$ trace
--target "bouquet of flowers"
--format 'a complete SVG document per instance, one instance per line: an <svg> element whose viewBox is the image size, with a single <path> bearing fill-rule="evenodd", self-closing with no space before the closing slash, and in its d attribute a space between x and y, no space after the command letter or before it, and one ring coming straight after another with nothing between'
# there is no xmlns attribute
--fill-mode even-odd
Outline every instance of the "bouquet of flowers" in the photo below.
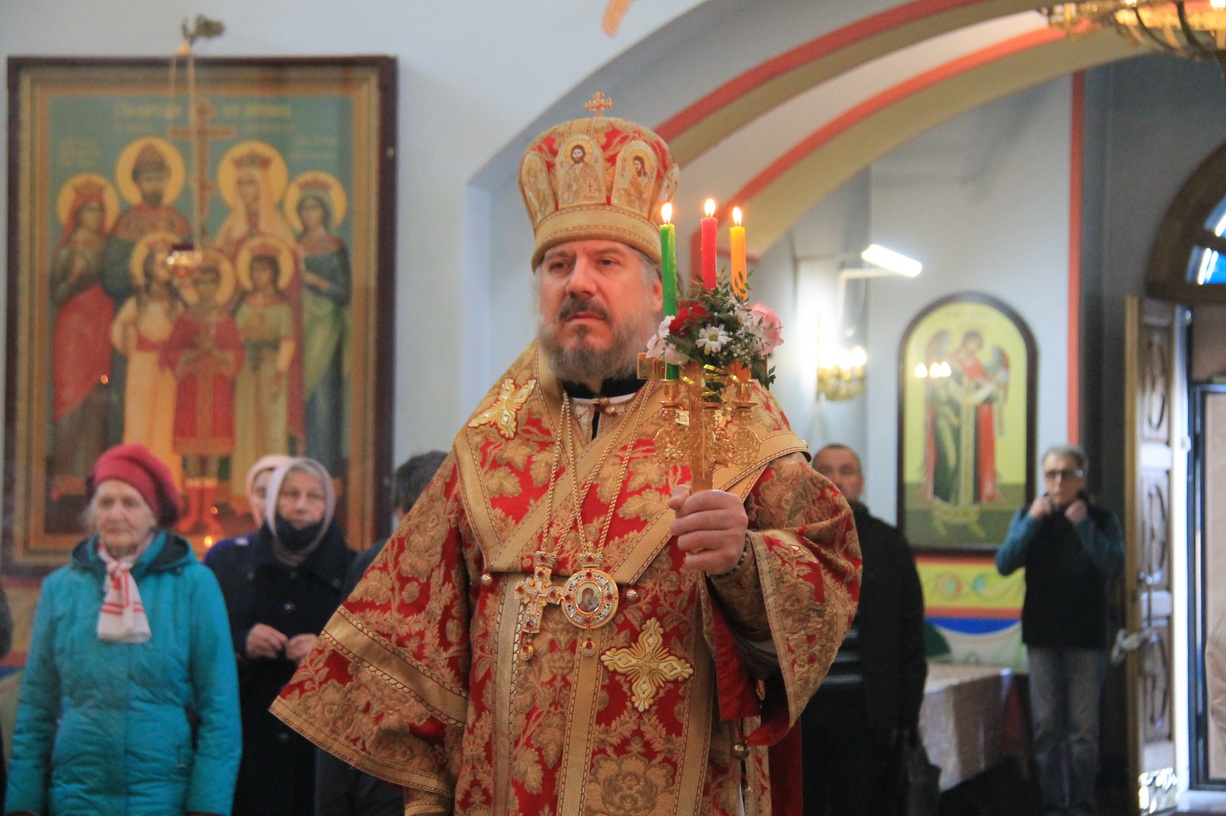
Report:
<svg viewBox="0 0 1226 816"><path fill-rule="evenodd" d="M724 373L738 363L744 365L755 379L768 388L775 378L774 367L766 367L769 354L782 343L780 320L770 308L760 303L749 306L739 298L728 283L721 283L711 290L702 290L697 298L679 302L676 315L666 315L648 344L646 354L672 365L683 365L693 362Z"/></svg>

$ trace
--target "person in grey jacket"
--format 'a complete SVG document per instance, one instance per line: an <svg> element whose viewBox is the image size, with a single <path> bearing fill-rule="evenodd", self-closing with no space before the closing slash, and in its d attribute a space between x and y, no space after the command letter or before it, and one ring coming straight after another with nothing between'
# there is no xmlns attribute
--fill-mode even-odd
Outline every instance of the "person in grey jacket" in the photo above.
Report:
<svg viewBox="0 0 1226 816"><path fill-rule="evenodd" d="M87 523L92 533L75 547L68 565L53 572L43 583L21 690L6 798L6 813L64 816L166 816L176 814L228 814L241 751L237 677L223 598L213 573L198 562L186 540L168 531L179 515L178 493L168 467L140 444L124 444L105 451L94 464L89 481Z"/></svg>
<svg viewBox="0 0 1226 816"><path fill-rule="evenodd" d="M1109 586L1123 574L1124 546L1121 524L1113 512L1091 502L1085 490L1088 459L1080 446L1063 445L1050 448L1041 459L1047 492L1017 512L996 558L997 569L1005 576L1024 566L1026 583L1022 614L1022 640L1027 645L1034 755L1044 816L1089 816L1095 812L1095 785L1097 774L1101 693L1105 679L1110 639Z"/></svg>

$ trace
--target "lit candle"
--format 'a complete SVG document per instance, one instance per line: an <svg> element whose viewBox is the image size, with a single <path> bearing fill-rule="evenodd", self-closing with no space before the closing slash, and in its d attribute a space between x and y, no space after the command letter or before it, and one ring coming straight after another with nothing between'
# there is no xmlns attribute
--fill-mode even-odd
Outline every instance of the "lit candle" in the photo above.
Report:
<svg viewBox="0 0 1226 816"><path fill-rule="evenodd" d="M704 209L707 216L701 220L700 261L700 267L704 289L711 290L716 287L717 221L714 216L716 206L714 199L707 199Z"/></svg>
<svg viewBox="0 0 1226 816"><path fill-rule="evenodd" d="M677 316L677 304L676 245L675 226L671 224L672 203L664 203L661 209L663 223L660 228L661 236L661 263L663 311L665 315ZM678 365L666 364L666 379L675 380L679 378Z"/></svg>
<svg viewBox="0 0 1226 816"><path fill-rule="evenodd" d="M733 214L734 225L730 229L730 251L731 255L730 266L731 285L734 292L742 301L746 300L748 295L746 261L745 238L745 229L741 224L742 213L739 207L733 207Z"/></svg>
<svg viewBox="0 0 1226 816"><path fill-rule="evenodd" d="M662 276L663 310L666 315L676 315L677 301L677 291L675 245L675 226L671 224L672 203L663 203L661 210L663 223L660 228L661 244L661 270Z"/></svg>

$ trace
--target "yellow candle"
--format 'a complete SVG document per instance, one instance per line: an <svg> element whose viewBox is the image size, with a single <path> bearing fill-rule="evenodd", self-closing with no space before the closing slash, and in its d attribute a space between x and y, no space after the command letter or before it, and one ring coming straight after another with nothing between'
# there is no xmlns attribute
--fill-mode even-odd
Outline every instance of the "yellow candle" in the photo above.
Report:
<svg viewBox="0 0 1226 816"><path fill-rule="evenodd" d="M730 229L730 271L731 285L734 292L741 300L746 300L748 295L746 262L745 229L741 224L741 211L739 207L733 207L733 214L734 225Z"/></svg>

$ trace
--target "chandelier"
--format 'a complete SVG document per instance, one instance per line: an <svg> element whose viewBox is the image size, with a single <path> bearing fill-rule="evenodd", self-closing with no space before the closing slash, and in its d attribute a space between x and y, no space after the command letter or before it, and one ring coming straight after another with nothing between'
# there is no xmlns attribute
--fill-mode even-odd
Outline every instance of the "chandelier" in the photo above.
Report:
<svg viewBox="0 0 1226 816"><path fill-rule="evenodd" d="M862 346L856 346L851 349L823 347L819 355L817 374L817 393L830 401L845 401L861 395L865 391L867 355Z"/></svg>
<svg viewBox="0 0 1226 816"><path fill-rule="evenodd" d="M1202 0L1198 2L1170 2L1159 0L1093 0L1089 2L1062 3L1041 8L1050 25L1072 36L1084 36L1104 26L1111 26L1133 43L1176 56L1197 60L1215 60L1226 74L1226 0Z"/></svg>

